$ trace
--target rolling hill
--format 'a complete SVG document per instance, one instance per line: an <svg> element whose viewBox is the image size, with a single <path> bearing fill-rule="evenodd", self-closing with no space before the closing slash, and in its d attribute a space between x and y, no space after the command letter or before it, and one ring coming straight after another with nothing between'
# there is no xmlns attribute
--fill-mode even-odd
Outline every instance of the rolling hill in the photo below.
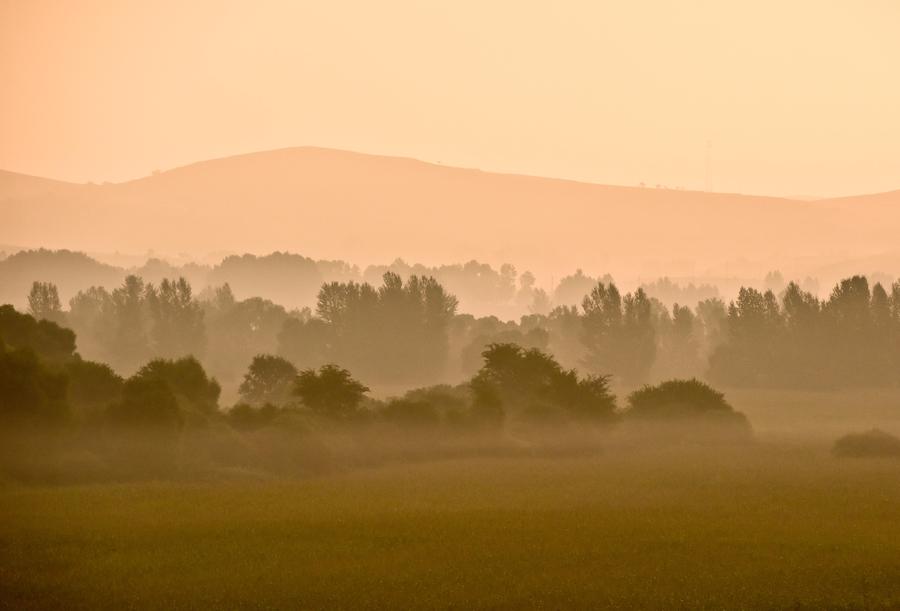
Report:
<svg viewBox="0 0 900 611"><path fill-rule="evenodd" d="M660 276L750 276L779 267L787 276L841 269L855 261L875 261L886 273L900 268L900 253L896 237L900 222L900 191L846 198L805 201L784 198L591 184L550 178L492 173L406 159L304 147L254 153L201 162L120 184L81 185L0 171L0 243L98 251L188 253L293 251L317 258L348 260L360 264L389 261L399 256L429 264L475 258L497 264L506 261L550 280L579 267L594 273L610 271L618 278Z"/></svg>

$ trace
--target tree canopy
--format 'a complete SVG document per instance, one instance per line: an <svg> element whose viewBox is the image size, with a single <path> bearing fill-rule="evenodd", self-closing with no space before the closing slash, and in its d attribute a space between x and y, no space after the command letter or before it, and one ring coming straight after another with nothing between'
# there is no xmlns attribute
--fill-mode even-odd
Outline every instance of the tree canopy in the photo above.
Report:
<svg viewBox="0 0 900 611"><path fill-rule="evenodd" d="M369 388L353 378L349 371L333 364L326 364L317 371L313 369L307 369L300 372L296 380L294 392L308 408L319 414L336 419L343 420L349 419L357 415L359 406L364 396L368 392Z"/></svg>

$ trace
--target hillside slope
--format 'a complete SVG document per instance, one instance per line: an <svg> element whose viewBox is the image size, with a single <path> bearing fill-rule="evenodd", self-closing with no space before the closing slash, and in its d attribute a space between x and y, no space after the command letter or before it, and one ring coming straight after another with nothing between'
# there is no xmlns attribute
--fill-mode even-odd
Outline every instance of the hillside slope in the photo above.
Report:
<svg viewBox="0 0 900 611"><path fill-rule="evenodd" d="M290 148L205 161L121 184L77 185L7 173L0 174L1 243L103 251L191 253L288 251L361 263L390 261L398 256L427 263L477 259L496 263L507 261L550 278L581 267L592 272L612 271L617 277L666 275L755 275L777 267L790 274L862 257L887 256L888 263L900 260L896 253L896 230L900 225L900 192L808 202L780 198L599 185L555 179L483 172L405 159L314 148Z"/></svg>

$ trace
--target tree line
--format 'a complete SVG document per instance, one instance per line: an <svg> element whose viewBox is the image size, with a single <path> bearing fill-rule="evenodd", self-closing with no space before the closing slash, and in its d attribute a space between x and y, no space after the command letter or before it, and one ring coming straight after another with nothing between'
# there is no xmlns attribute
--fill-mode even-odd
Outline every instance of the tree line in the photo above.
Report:
<svg viewBox="0 0 900 611"><path fill-rule="evenodd" d="M864 276L855 276L843 280L835 286L827 300L821 300L792 281L778 298L773 292L743 288L728 308L725 340L712 355L709 364L709 379L734 386L825 388L853 386L880 386L900 384L900 281L886 289L880 282L871 287Z"/></svg>
<svg viewBox="0 0 900 611"><path fill-rule="evenodd" d="M508 343L488 345L482 352L482 366L464 383L423 386L386 399L373 398L367 385L346 369L334 363L301 369L282 357L264 353L254 357L242 378L238 402L230 406L221 403L221 387L195 357L153 358L125 378L105 364L84 359L76 350L76 334L51 321L36 319L7 305L0 307L0 477L24 481L91 481L200 475L267 472L293 475L320 471L332 465L351 466L380 457L391 460L453 452L521 447L523 433L539 446L559 433L584 432L590 448L591 434L622 423L688 422L686 431L743 440L749 431L745 418L728 404L723 395L698 380L676 380L632 392L621 409L605 375L583 375L563 366L549 353ZM504 430L514 430L518 441L510 445Z"/></svg>
<svg viewBox="0 0 900 611"><path fill-rule="evenodd" d="M150 359L193 356L229 388L236 389L249 362L258 354L278 355L302 370L338 362L371 383L382 386L450 383L473 376L482 365L482 353L490 344L511 344L552 354L559 364L587 375L610 375L615 386L633 387L659 379L699 377L724 386L803 388L897 385L900 381L900 281L887 288L860 275L840 281L825 301L791 281L780 293L744 287L728 305L716 298L704 299L693 306L674 304L671 309L641 289L623 295L611 279L596 281L577 306L559 306L544 314L532 313L512 322L460 313L457 299L432 277L412 275L405 281L396 273L387 271L379 287L364 281L328 282L320 288L315 309L289 310L262 298L236 299L228 284L196 296L184 278L153 284L131 275L112 292L96 286L77 292L64 311L54 284L35 282L27 301L33 317L57 322L77 332L79 352L89 359L109 363L118 371L129 373Z"/></svg>
<svg viewBox="0 0 900 611"><path fill-rule="evenodd" d="M280 417L306 414L327 421L345 423L386 422L403 428L429 426L463 430L497 430L506 422L613 424L623 416L606 375L585 375L564 367L549 353L511 343L492 343L481 352L482 362L478 371L462 384L419 387L385 400L368 397L369 388L346 369L333 363L301 370L282 356L259 354L252 359L239 388L240 401L226 410L221 408L219 384L194 357L154 358L141 365L131 376L122 377L106 364L86 360L76 351L75 333L48 320L39 320L8 305L0 307L0 423L5 431L23 427L96 426L107 430L161 433L168 438L185 428L206 428L222 419L244 431L272 424ZM664 408L731 412L723 396L697 380L644 388L629 395L627 414L671 416Z"/></svg>
<svg viewBox="0 0 900 611"><path fill-rule="evenodd" d="M315 307L317 295L323 283L355 281L378 285L385 272L392 272L405 280L412 276L432 277L457 298L462 310L477 316L495 315L505 319L518 319L521 315L530 313L547 314L557 305L577 306L597 282L611 282L610 276L595 277L578 270L559 279L552 288L538 286L537 278L529 271L520 271L508 262L497 267L474 260L462 263L427 266L398 259L387 265L371 265L361 268L342 261L317 260L294 253L276 252L261 256L249 254L229 256L212 265L190 262L178 264L151 256L138 265L126 268L102 263L81 252L42 249L21 251L5 257L0 252L0 303L8 302L23 307L21 301L35 277L55 283L65 302L79 290L89 286L116 287L129 275L141 277L145 282L158 285L165 279L184 277L196 290L229 284L234 294L242 298L256 296L290 308ZM673 302L690 303L718 296L718 288L709 285L677 284L666 277L642 285L646 293L670 306Z"/></svg>

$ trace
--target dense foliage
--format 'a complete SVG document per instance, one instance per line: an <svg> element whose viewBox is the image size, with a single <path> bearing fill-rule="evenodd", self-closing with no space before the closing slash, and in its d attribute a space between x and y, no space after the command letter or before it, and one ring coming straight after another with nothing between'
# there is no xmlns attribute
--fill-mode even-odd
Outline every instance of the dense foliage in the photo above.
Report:
<svg viewBox="0 0 900 611"><path fill-rule="evenodd" d="M628 398L628 406L625 412L627 417L638 419L655 419L660 420L689 418L708 415L736 415L732 407L725 399L724 394L696 379L688 380L670 380L654 386L645 386L631 393Z"/></svg>
<svg viewBox="0 0 900 611"><path fill-rule="evenodd" d="M65 419L68 413L68 405L66 401L67 376L45 366L31 349L4 349L0 344L0 415L3 425L16 425L26 423L56 423Z"/></svg>
<svg viewBox="0 0 900 611"><path fill-rule="evenodd" d="M611 420L614 416L615 398L609 391L607 378L591 376L580 378L575 371L563 369L553 357L536 349L525 349L514 344L492 344L483 353L484 365L471 381L475 407L480 413L501 415L506 412L519 413L530 418L546 419L566 416L599 420Z"/></svg>
<svg viewBox="0 0 900 611"><path fill-rule="evenodd" d="M834 444L833 451L836 455L844 457L863 458L867 457L880 458L900 458L900 438L877 428L866 432L848 434L838 439Z"/></svg>
<svg viewBox="0 0 900 611"><path fill-rule="evenodd" d="M321 367L318 371L311 369L301 371L296 378L294 393L299 396L305 405L318 414L337 419L351 419L357 415L359 406L369 388L352 377L349 371L332 364Z"/></svg>
<svg viewBox="0 0 900 611"><path fill-rule="evenodd" d="M317 370L335 363L374 387L455 384L472 377L472 417L497 423L510 413L546 417L586 415L610 412L601 399L612 388L623 391L666 378L695 378L730 387L830 388L900 385L900 281L887 288L858 275L840 282L825 301L774 273L766 281L771 290L742 287L731 304L709 297L692 308L675 303L670 308L640 289L623 295L611 278L593 279L579 272L559 284L563 292L589 288L578 306L561 306L512 321L457 313L457 299L433 277L384 272L380 286L352 280L327 282L320 287L315 310L292 310L258 297L238 299L228 284L195 295L186 278L163 279L154 284L132 275L116 288L89 287L78 292L63 310L55 284L35 281L28 297L30 315L21 314L9 305L0 307L0 329L7 367L27 368L28 352L34 353L33 381L43 369L50 398L49 380L55 375L66 378L66 408L56 411L82 418L120 400L129 375L164 379L179 401L198 413L213 413L224 385L229 401L238 397L252 409L304 402L293 393L297 371ZM429 410L405 398L383 413L412 420ZM203 392L177 389L174 380L190 378ZM258 266L258 259L241 259L228 265ZM468 275L481 269L472 264L453 271ZM398 262L393 267L407 271L419 269ZM509 287L515 270L504 268ZM448 420L445 410L437 410L438 420ZM282 259L290 269L293 258ZM478 272L490 277L489 267Z"/></svg>
<svg viewBox="0 0 900 611"><path fill-rule="evenodd" d="M751 288L743 288L728 310L725 339L711 357L709 376L714 382L736 386L830 388L852 386L900 384L900 282L894 283L889 294L880 283L870 289L866 277L855 276L838 283L827 300L820 300L794 283L789 283L780 300L770 291L763 293Z"/></svg>
<svg viewBox="0 0 900 611"><path fill-rule="evenodd" d="M325 345L312 347L327 355L328 361L345 363L360 374L379 380L404 381L438 377L444 368L448 347L447 329L456 311L457 300L432 278L411 277L405 282L397 275L387 271L383 278L383 285L377 289L368 283L332 283L324 285L319 294L316 314L326 324Z"/></svg>

